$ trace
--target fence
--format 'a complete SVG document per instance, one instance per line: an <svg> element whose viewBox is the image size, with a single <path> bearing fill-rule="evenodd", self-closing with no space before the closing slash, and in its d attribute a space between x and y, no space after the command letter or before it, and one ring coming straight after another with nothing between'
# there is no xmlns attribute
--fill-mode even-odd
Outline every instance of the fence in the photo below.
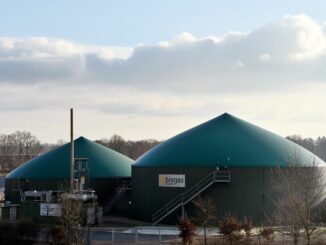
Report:
<svg viewBox="0 0 326 245"><path fill-rule="evenodd" d="M173 242L180 241L179 232L176 227L156 227L137 227L115 228L90 228L89 232L89 236L90 244L94 245L107 244L165 244L169 244Z"/></svg>

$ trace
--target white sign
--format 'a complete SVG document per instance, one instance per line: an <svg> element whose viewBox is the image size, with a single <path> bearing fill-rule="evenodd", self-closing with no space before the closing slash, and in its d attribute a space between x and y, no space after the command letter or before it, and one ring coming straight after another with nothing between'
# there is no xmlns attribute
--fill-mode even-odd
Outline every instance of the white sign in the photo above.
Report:
<svg viewBox="0 0 326 245"><path fill-rule="evenodd" d="M60 204L46 203L41 203L40 208L40 215L43 216L51 216L60 217L61 215L61 208Z"/></svg>
<svg viewBox="0 0 326 245"><path fill-rule="evenodd" d="M185 175L169 174L159 174L159 187L185 187Z"/></svg>

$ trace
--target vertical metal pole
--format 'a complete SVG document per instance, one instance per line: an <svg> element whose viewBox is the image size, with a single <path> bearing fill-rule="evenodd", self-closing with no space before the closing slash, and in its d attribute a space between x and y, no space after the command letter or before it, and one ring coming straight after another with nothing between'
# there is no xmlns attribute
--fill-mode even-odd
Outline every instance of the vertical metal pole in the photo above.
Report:
<svg viewBox="0 0 326 245"><path fill-rule="evenodd" d="M182 193L182 219L186 218L185 217L184 206L184 193Z"/></svg>
<svg viewBox="0 0 326 245"><path fill-rule="evenodd" d="M137 245L138 241L138 230L139 229L135 228L135 242Z"/></svg>
<svg viewBox="0 0 326 245"><path fill-rule="evenodd" d="M93 228L89 227L89 245L92 243L92 229Z"/></svg>
<svg viewBox="0 0 326 245"><path fill-rule="evenodd" d="M74 149L73 132L73 108L71 108L70 111L70 138L71 142L70 161L70 192L73 192L74 187L73 189L74 171Z"/></svg>
<svg viewBox="0 0 326 245"><path fill-rule="evenodd" d="M114 229L112 227L112 240L113 244L115 240L114 233Z"/></svg>
<svg viewBox="0 0 326 245"><path fill-rule="evenodd" d="M161 237L161 231L160 227L158 227L159 239L159 240L160 245L162 240Z"/></svg>

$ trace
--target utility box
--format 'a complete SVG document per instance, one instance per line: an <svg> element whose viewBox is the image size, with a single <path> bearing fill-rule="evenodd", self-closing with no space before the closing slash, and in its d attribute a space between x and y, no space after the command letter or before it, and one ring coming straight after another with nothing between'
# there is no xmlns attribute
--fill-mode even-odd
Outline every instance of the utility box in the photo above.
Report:
<svg viewBox="0 0 326 245"><path fill-rule="evenodd" d="M86 214L87 212L87 225L94 225L95 223L95 218L96 220L95 213L95 207L87 207Z"/></svg>

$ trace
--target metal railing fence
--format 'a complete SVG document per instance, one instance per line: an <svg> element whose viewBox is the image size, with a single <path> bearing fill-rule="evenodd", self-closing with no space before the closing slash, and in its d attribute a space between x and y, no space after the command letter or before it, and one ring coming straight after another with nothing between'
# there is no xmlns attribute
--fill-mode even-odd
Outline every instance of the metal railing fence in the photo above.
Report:
<svg viewBox="0 0 326 245"><path fill-rule="evenodd" d="M180 241L179 232L176 227L127 227L123 228L89 228L88 234L89 240L89 244L95 245L98 244L169 244L172 242Z"/></svg>

